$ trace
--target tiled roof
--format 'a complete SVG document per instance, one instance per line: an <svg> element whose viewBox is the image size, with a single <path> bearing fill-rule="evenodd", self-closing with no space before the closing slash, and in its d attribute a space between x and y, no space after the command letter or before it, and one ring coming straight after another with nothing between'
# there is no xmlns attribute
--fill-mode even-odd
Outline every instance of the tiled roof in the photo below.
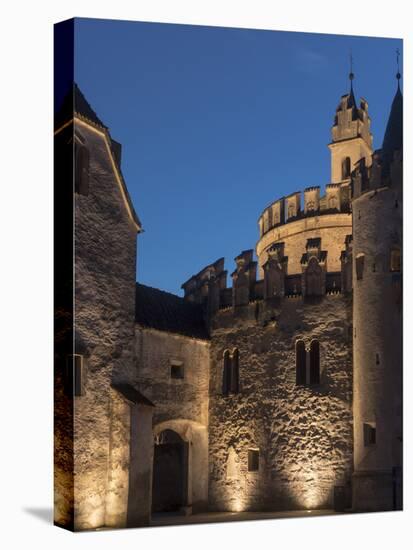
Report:
<svg viewBox="0 0 413 550"><path fill-rule="evenodd" d="M73 90L70 90L65 97L59 110L56 114L56 127L59 127L73 118L73 114L74 112L82 116L97 125L103 128L107 128L99 118L82 93L75 82L73 85Z"/></svg>
<svg viewBox="0 0 413 550"><path fill-rule="evenodd" d="M170 293L138 283L136 285L136 295L135 322L144 327L153 328L162 331L179 334L195 338L204 339L209 338L201 306L187 301L180 297Z"/></svg>

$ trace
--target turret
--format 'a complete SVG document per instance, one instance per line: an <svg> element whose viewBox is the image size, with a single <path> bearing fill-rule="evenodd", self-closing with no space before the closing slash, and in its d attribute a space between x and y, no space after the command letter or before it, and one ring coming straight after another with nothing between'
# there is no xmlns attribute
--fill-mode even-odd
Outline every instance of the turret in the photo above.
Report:
<svg viewBox="0 0 413 550"><path fill-rule="evenodd" d="M349 184L352 171L357 163L361 158L365 158L368 164L372 153L372 136L370 132L370 118L368 112L368 104L366 100L361 98L359 108L356 101L353 86L354 73L350 72L350 92L342 96L336 111L332 131L332 141L329 145L331 153L331 183L337 183L345 186Z"/></svg>
<svg viewBox="0 0 413 550"><path fill-rule="evenodd" d="M382 148L374 154L372 166L361 160L355 170L352 183L353 237L353 340L354 374L353 378L354 446L353 511L367 511L401 509L402 505L402 340L401 282L402 207L402 95L398 84L388 121ZM344 270L346 257L342 257Z"/></svg>

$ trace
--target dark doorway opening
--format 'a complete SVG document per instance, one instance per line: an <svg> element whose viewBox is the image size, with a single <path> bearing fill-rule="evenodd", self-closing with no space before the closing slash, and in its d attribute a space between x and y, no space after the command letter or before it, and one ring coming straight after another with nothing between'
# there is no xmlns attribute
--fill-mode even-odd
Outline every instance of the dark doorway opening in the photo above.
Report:
<svg viewBox="0 0 413 550"><path fill-rule="evenodd" d="M158 442L154 448L153 480L152 495L152 513L167 512L176 512L181 510L186 504L188 469L188 443L183 440L176 432L167 429L160 433Z"/></svg>

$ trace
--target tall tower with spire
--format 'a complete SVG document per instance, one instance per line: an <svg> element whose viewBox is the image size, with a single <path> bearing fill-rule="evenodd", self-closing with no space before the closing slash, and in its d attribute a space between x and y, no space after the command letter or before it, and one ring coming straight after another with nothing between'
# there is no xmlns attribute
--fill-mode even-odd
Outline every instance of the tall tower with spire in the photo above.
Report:
<svg viewBox="0 0 413 550"><path fill-rule="evenodd" d="M372 136L370 132L370 118L368 112L368 104L366 100L361 98L359 107L357 104L353 87L354 74L352 67L352 60L350 57L350 71L349 75L350 85L350 91L341 97L339 104L336 110L332 132L332 142L328 145L331 153L331 184L338 184L345 189L349 186L351 172L362 158L368 167L371 163L372 145Z"/></svg>
<svg viewBox="0 0 413 550"><path fill-rule="evenodd" d="M402 509L402 268L402 120L403 102L399 84L400 76L398 71L397 76L398 83L386 129L382 148L374 153L371 167L359 163L352 176L353 244L353 373L354 457L353 492L353 511L380 511Z"/></svg>

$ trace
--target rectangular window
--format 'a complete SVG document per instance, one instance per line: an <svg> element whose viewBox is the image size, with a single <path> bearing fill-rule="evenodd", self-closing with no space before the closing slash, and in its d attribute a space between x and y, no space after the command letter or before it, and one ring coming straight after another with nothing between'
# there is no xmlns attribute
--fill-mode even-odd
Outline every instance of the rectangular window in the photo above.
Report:
<svg viewBox="0 0 413 550"><path fill-rule="evenodd" d="M376 443L376 425L373 423L364 423L363 426L364 442L364 446L368 446L375 445Z"/></svg>
<svg viewBox="0 0 413 550"><path fill-rule="evenodd" d="M170 363L170 375L171 379L183 379L184 377L184 367L183 362L179 361L172 360Z"/></svg>
<svg viewBox="0 0 413 550"><path fill-rule="evenodd" d="M393 249L392 251L391 249L390 266L390 270L393 272L400 272L401 268L401 263L400 250L398 249Z"/></svg>
<svg viewBox="0 0 413 550"><path fill-rule="evenodd" d="M252 449L248 450L248 471L251 472L255 472L259 470L259 450L255 449Z"/></svg>
<svg viewBox="0 0 413 550"><path fill-rule="evenodd" d="M361 254L356 257L356 274L357 280L361 280L363 278L364 262L364 254Z"/></svg>

